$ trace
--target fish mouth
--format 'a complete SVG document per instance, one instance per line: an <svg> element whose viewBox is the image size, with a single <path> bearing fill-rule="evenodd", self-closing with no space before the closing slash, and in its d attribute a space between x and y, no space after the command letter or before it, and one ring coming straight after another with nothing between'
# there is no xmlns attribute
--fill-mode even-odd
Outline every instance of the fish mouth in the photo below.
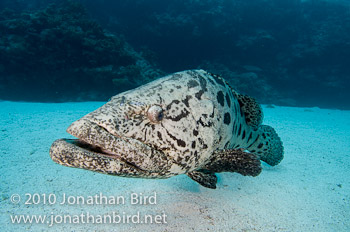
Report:
<svg viewBox="0 0 350 232"><path fill-rule="evenodd" d="M76 146L99 155L106 156L112 158L120 159L121 157L116 148L116 147L120 149L121 146L126 146L126 144L122 144L128 142L120 136L112 134L106 129L98 124L86 119L80 119L71 124L67 129L67 132L78 139L72 140L66 140ZM114 145L119 144L119 147Z"/></svg>
<svg viewBox="0 0 350 232"><path fill-rule="evenodd" d="M50 156L54 162L64 166L84 169L97 172L111 175L115 175L129 177L133 177L154 178L154 173L143 170L133 164L121 159L119 159L115 156L101 151L98 147L88 144L83 141L79 139L58 139L51 145L50 152Z"/></svg>
<svg viewBox="0 0 350 232"><path fill-rule="evenodd" d="M76 146L84 150L95 154L95 155L107 157L114 159L121 159L120 155L116 154L97 146L87 143L80 139L60 139L68 143L69 143L73 146Z"/></svg>
<svg viewBox="0 0 350 232"><path fill-rule="evenodd" d="M168 162L167 156L162 152L145 144L138 140L131 138L123 137L110 132L105 128L96 123L84 118L82 118L74 122L68 127L67 132L78 139L60 139L54 142L50 150L50 155L53 160L58 163L67 166L88 169L95 171L91 168L82 167L84 162L91 159L96 160L97 163L103 163L116 161L128 166L131 168L146 172L154 172L159 173L166 169ZM107 164L102 165L106 166Z"/></svg>

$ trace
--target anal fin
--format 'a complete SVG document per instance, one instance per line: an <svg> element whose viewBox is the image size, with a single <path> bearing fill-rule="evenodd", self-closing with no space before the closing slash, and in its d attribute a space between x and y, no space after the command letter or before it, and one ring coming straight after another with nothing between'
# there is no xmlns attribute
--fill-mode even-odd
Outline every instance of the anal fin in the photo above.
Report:
<svg viewBox="0 0 350 232"><path fill-rule="evenodd" d="M212 158L210 162L206 164L203 168L204 169L214 173L217 172L236 172L241 174L245 176L249 175L250 176L256 176L260 174L261 170L261 165L260 160L258 156L252 153L246 152L242 149L228 149L224 150L216 151Z"/></svg>
<svg viewBox="0 0 350 232"><path fill-rule="evenodd" d="M215 174L215 173L205 170L197 170L187 173L187 174L191 179L197 182L201 185L208 188L215 189L216 189L217 178Z"/></svg>

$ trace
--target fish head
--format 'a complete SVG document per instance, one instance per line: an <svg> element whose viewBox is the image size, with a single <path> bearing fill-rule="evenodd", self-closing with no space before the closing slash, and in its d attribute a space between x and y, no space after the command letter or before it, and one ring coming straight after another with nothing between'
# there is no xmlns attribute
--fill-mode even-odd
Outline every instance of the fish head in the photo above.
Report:
<svg viewBox="0 0 350 232"><path fill-rule="evenodd" d="M90 151L95 156L100 156L122 161L146 173L150 176L162 176L167 177L188 172L197 168L209 158L215 148L216 130L215 119L209 116L215 114L216 109L214 104L200 84L199 73L187 72L178 73L162 78L140 87L114 96L104 105L71 124L66 131L79 139L70 143Z"/></svg>

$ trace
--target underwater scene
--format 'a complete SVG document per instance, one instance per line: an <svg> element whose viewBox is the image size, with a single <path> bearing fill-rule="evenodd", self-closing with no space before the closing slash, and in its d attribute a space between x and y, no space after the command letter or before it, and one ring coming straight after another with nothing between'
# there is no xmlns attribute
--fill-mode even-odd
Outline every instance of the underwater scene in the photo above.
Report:
<svg viewBox="0 0 350 232"><path fill-rule="evenodd" d="M0 231L157 231L161 232L184 231L284 231L350 231L350 0L118 0L0 0Z"/></svg>

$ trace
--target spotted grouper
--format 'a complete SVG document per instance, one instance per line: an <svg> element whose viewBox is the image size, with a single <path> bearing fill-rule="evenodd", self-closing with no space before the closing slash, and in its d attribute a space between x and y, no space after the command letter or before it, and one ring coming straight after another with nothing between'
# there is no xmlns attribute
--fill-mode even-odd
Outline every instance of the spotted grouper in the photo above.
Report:
<svg viewBox="0 0 350 232"><path fill-rule="evenodd" d="M132 90L121 93L113 97L104 105L71 124L66 131L78 139L58 139L52 145L50 151L51 158L57 163L65 166L85 169L107 174L126 177L151 178L167 178L184 173L203 186L210 188L216 188L217 178L215 173L224 172L236 172L243 175L256 176L261 172L261 160L272 166L279 164L283 157L283 148L281 140L273 128L262 124L263 116L261 107L253 98L238 93L221 77L202 70L188 70L169 75Z"/></svg>

